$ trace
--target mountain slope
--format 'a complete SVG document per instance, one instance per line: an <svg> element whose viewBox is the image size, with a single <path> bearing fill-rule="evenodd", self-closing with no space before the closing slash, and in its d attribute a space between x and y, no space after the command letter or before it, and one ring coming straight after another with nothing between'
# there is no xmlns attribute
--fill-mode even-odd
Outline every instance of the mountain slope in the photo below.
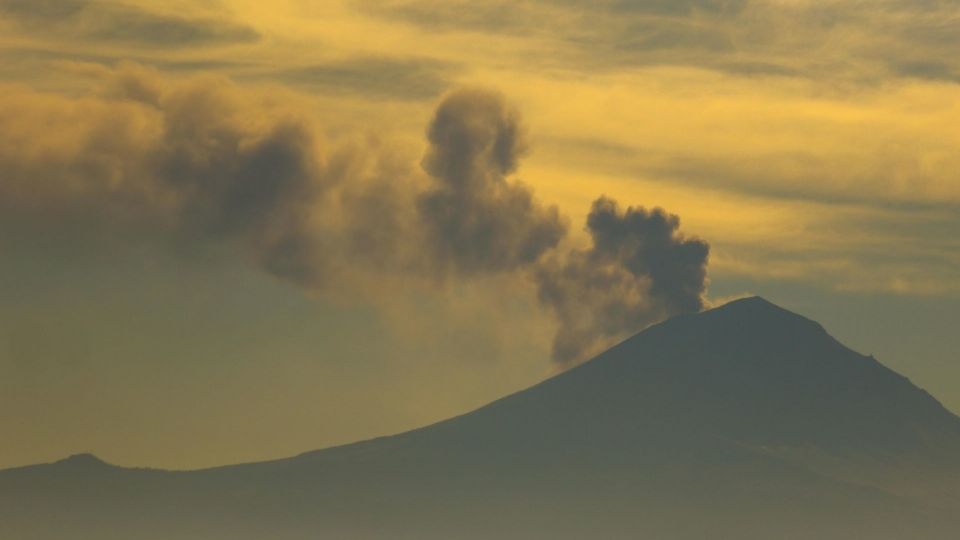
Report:
<svg viewBox="0 0 960 540"><path fill-rule="evenodd" d="M646 330L579 367L468 414L414 431L275 461L188 472L120 469L84 455L56 463L0 472L0 537L48 539L175 538L201 539L308 538L638 538L952 538L960 521L960 420L923 391L874 360L843 347L814 322L752 297L701 314L678 317Z"/></svg>

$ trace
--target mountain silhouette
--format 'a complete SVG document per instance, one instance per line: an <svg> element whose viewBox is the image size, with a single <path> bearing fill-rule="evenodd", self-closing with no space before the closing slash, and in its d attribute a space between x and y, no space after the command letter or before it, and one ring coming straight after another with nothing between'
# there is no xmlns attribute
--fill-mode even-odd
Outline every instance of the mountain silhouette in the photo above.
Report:
<svg viewBox="0 0 960 540"><path fill-rule="evenodd" d="M764 539L955 539L960 522L960 419L906 378L837 342L818 324L754 296L706 312L676 317L643 331L580 366L472 412L411 432L303 454L288 459L194 471L115 468L90 455L0 472L0 537L28 540L199 539L535 539L539 538Z"/></svg>

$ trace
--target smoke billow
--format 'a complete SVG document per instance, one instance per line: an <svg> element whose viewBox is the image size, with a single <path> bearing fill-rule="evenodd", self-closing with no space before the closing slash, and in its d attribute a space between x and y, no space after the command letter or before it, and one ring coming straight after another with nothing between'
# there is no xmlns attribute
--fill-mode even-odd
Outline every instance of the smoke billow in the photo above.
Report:
<svg viewBox="0 0 960 540"><path fill-rule="evenodd" d="M703 308L709 247L704 241L686 238L678 232L679 218L660 209L649 210L631 207L621 214L615 201L602 196L594 202L587 220L592 246L586 250L572 250L563 261L552 260L540 266L536 274L541 302L553 310L560 324L553 346L554 360L562 365L583 359L600 345L676 314L695 312Z"/></svg>
<svg viewBox="0 0 960 540"><path fill-rule="evenodd" d="M449 268L463 274L510 271L537 261L547 251L555 249L566 233L566 225L555 205L545 209L535 201L530 190L521 184L507 181L506 176L515 170L526 147L518 113L507 106L501 95L484 90L466 89L449 94L438 107L428 131L429 149L422 166L434 181L434 186L418 198L418 208L429 250L434 254L436 263L444 270Z"/></svg>
<svg viewBox="0 0 960 540"><path fill-rule="evenodd" d="M0 217L22 229L31 224L79 233L87 229L141 243L151 238L199 249L222 245L264 271L316 293L365 294L372 286L436 285L436 278L467 280L506 274L531 277L542 304L554 313L560 325L554 343L554 359L563 366L582 360L599 346L673 314L702 310L708 245L680 235L678 218L662 211L631 208L622 213L612 199L596 200L586 224L593 244L587 249L568 248L567 221L554 206L540 204L529 188L512 177L527 148L519 113L497 93L478 89L460 89L443 97L427 129L428 148L418 171L415 161L370 138L357 142L328 142L304 115L274 106L271 101L218 77L173 82L134 64L103 71L104 89L94 96L72 97L21 90L9 92L0 105Z"/></svg>
<svg viewBox="0 0 960 540"><path fill-rule="evenodd" d="M170 82L157 72L130 63L104 73L103 91L80 99L39 93L14 93L0 105L0 116L6 119L0 139L0 166L5 173L0 184L0 206L32 223L62 220L77 235L85 229L162 239L189 250L226 245L271 274L311 289L323 289L347 273L345 266L360 267L388 252L392 258L404 233L399 214L412 203L392 194L411 181L412 167L398 162L388 149L324 140L315 126L301 116L272 105L261 95L244 90L225 78L206 77Z"/></svg>

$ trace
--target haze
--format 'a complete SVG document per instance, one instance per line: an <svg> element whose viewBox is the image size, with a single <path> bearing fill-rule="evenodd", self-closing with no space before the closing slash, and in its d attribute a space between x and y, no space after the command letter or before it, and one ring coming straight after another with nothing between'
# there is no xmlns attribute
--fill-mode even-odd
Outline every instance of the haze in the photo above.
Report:
<svg viewBox="0 0 960 540"><path fill-rule="evenodd" d="M756 293L821 322L841 341L913 380L953 411L960 410L957 315L960 305L960 85L960 7L953 2L721 0L339 1L195 1L0 0L0 433L0 468L54 460L85 451L120 465L189 468L267 459L413 428L453 416L554 375L655 322ZM671 263L666 270L647 264L651 253Z"/></svg>

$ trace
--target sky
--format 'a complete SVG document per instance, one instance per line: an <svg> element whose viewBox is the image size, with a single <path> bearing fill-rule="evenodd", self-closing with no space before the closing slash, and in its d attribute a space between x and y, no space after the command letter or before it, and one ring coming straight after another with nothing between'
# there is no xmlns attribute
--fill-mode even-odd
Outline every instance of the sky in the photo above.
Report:
<svg viewBox="0 0 960 540"><path fill-rule="evenodd" d="M517 1L301 0L0 0L0 400L0 467L48 461L87 451L119 465L192 468L273 458L418 427L460 413L549 377L659 320L756 294L820 322L838 339L907 376L955 411L960 411L960 130L960 2L949 0L523 0Z"/></svg>

